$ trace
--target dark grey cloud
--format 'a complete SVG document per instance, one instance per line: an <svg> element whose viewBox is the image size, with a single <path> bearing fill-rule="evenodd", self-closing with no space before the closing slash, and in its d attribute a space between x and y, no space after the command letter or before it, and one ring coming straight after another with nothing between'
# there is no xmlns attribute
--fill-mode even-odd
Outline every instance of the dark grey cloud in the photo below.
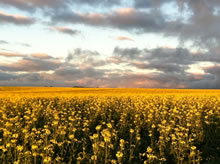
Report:
<svg viewBox="0 0 220 164"><path fill-rule="evenodd" d="M66 11L55 13L51 16L52 18L52 22L56 23L57 22L61 23L80 24L85 24L93 26L107 27L116 28L127 30L132 30L140 32L140 31L151 32L159 31L164 28L165 22L162 14L158 12L150 12L137 10L133 8L120 8L122 9L117 9L111 12L105 13L81 13Z"/></svg>
<svg viewBox="0 0 220 164"><path fill-rule="evenodd" d="M159 7L165 3L173 1L174 0L133 0L134 4L135 7L138 8L152 8Z"/></svg>
<svg viewBox="0 0 220 164"><path fill-rule="evenodd" d="M79 69L81 68L74 68L73 66L69 66L67 67L61 67L55 71L55 74L64 78L68 77L68 79L82 79L86 77L86 78L90 77L95 78L99 78L103 76L104 74L103 70L99 70L92 67L83 68Z"/></svg>
<svg viewBox="0 0 220 164"><path fill-rule="evenodd" d="M215 67L201 68L206 74L196 73L189 73L188 70L192 64L198 64L201 62L209 62L219 64L220 60L219 49L214 49L209 52L205 52L191 53L188 49L184 48L164 48L146 49L128 48L124 48L116 47L113 54L112 58L117 59L118 63L116 64L127 64L128 66L132 66L142 70L148 70L152 72L150 79L149 77L146 79L153 81L158 87L179 88L185 87L186 88L219 88L220 76L220 67L215 66Z"/></svg>
<svg viewBox="0 0 220 164"><path fill-rule="evenodd" d="M4 81L14 79L16 78L16 75L2 72L0 72L0 81Z"/></svg>
<svg viewBox="0 0 220 164"><path fill-rule="evenodd" d="M220 19L219 9L220 7L220 1L216 0L190 0L192 1L186 0L172 0L170 1L175 2L179 9L179 14L183 17L179 18L177 17L175 21L172 22L174 23L168 25L166 29L165 34L172 35L179 38L182 43L189 40L194 42L194 46L205 48L215 47L215 46L219 45L220 35L218 28L220 24L219 25ZM180 20L185 19L185 22L184 22Z"/></svg>
<svg viewBox="0 0 220 164"><path fill-rule="evenodd" d="M36 73L19 73L21 74L17 74L12 78L5 80L0 81L0 85L3 86L54 86L59 86L59 82L54 82L54 81L50 79L50 74ZM9 76L13 75L10 73L8 73Z"/></svg>
<svg viewBox="0 0 220 164"><path fill-rule="evenodd" d="M205 87L219 89L220 89L220 65L213 65L215 66L208 67L204 69L206 73L208 73L209 76L213 78L211 79L206 78L202 81L209 81L209 82L206 86L202 86Z"/></svg>
<svg viewBox="0 0 220 164"><path fill-rule="evenodd" d="M96 57L100 55L97 51L83 50L79 48L75 49L73 52L69 52L68 55L65 60L67 63L71 61L72 60L76 61L76 62L80 61L80 62L84 61L85 62L90 62L94 60L94 57Z"/></svg>
<svg viewBox="0 0 220 164"><path fill-rule="evenodd" d="M70 66L64 67L61 67L55 71L55 74L59 76L69 76L73 77L79 74L81 74L81 70L74 67L74 65Z"/></svg>
<svg viewBox="0 0 220 164"><path fill-rule="evenodd" d="M211 89L220 89L220 67L219 65L215 65L213 66L206 67L202 70L204 70L205 74L202 75L194 74L194 80L192 80L192 81L188 83L188 88L194 88Z"/></svg>
<svg viewBox="0 0 220 164"><path fill-rule="evenodd" d="M113 58L119 59L122 63L122 61L127 62L133 61L132 63L136 64L134 61L141 62L148 62L152 64L160 66L160 65L167 64L175 64L183 66L186 66L198 63L199 62L205 62L220 63L220 51L219 47L211 50L207 52L198 52L194 53L189 51L189 49L183 48L160 48L148 49L128 48L124 48L116 47L113 52ZM141 65L143 64L138 64L136 63L141 68L142 67L149 67L149 64Z"/></svg>
<svg viewBox="0 0 220 164"><path fill-rule="evenodd" d="M146 56L146 59L151 61L152 62L160 64L165 63L171 64L186 65L194 64L195 62L195 56L186 49L182 48L156 48L154 49L153 49L151 54L148 56Z"/></svg>
<svg viewBox="0 0 220 164"><path fill-rule="evenodd" d="M176 73L182 72L187 68L189 67L186 67L180 66L176 64L164 63L165 64L157 63L152 63L148 64L144 63L131 63L131 65L137 67L135 68L144 69L148 69L150 70L155 69L166 73L171 72L178 72Z"/></svg>
<svg viewBox="0 0 220 164"><path fill-rule="evenodd" d="M9 64L5 64L1 63L0 65L0 69L1 71L12 72L34 72L45 71L54 70L60 66L61 65L60 61L56 60L44 60L37 58L24 57L24 58L15 62Z"/></svg>
<svg viewBox="0 0 220 164"><path fill-rule="evenodd" d="M214 75L220 75L220 66L218 65L214 65L216 66L207 67L204 69L206 72Z"/></svg>
<svg viewBox="0 0 220 164"><path fill-rule="evenodd" d="M121 0L69 0L70 5L71 4L80 5L85 4L91 6L106 6L121 5L119 4L123 1Z"/></svg>
<svg viewBox="0 0 220 164"><path fill-rule="evenodd" d="M34 23L36 21L32 18L31 18L24 16L20 15L8 14L0 11L0 24L8 24L23 25L29 25Z"/></svg>
<svg viewBox="0 0 220 164"><path fill-rule="evenodd" d="M115 47L114 52L113 50L113 54L120 57L120 58L135 59L139 58L141 53L143 52L137 48L124 48L124 49L119 47Z"/></svg>
<svg viewBox="0 0 220 164"><path fill-rule="evenodd" d="M119 58L118 60L121 62L128 63L128 65L134 66L139 69L150 69L148 70L155 69L164 72L177 72L181 73L185 70L189 68L189 65L194 64L200 60L196 59L200 57L196 57L186 49L180 48L164 48L146 49L128 48L124 48L116 47L114 50L113 57ZM206 60L201 57L201 61Z"/></svg>
<svg viewBox="0 0 220 164"><path fill-rule="evenodd" d="M50 8L63 7L65 1L59 0L31 0L33 1L25 0L21 0L23 1L17 0L0 0L0 3L2 6L13 7L23 10L29 11L32 12L39 8Z"/></svg>
<svg viewBox="0 0 220 164"><path fill-rule="evenodd" d="M38 9L43 9L44 12L48 12L48 10L51 11L51 9L56 10L68 10L69 8L69 6L73 6L80 7L87 5L88 6L98 7L99 6L101 7L106 6L110 6L119 5L121 2L121 0L64 0L66 1L60 0L31 0L33 1L25 0L21 0L23 1L17 0L0 0L0 4L3 6L10 7L18 8L18 9L27 11L32 12L36 11Z"/></svg>

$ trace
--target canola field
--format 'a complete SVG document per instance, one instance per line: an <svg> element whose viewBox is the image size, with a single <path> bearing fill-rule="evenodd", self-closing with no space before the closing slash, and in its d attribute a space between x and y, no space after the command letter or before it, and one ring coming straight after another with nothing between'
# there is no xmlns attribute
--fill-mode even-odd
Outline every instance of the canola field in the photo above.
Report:
<svg viewBox="0 0 220 164"><path fill-rule="evenodd" d="M161 89L102 89L74 88L4 87L0 87L0 163L5 164L66 164L76 163L79 164L127 164L131 163L140 164L199 164L199 163L216 164L220 163L220 91L216 90L193 90Z"/></svg>

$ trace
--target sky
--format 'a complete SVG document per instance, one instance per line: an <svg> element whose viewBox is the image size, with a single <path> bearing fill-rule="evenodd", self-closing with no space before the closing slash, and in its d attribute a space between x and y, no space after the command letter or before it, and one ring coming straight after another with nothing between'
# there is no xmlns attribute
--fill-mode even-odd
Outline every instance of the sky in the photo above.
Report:
<svg viewBox="0 0 220 164"><path fill-rule="evenodd" d="M108 88L195 88L220 89L220 0L31 0L0 0L0 86L47 86L70 87L76 86Z"/></svg>

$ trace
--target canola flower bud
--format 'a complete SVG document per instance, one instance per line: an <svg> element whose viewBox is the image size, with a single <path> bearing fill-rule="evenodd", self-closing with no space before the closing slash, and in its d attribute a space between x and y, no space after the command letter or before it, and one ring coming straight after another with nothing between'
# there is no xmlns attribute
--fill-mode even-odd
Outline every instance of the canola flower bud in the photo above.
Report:
<svg viewBox="0 0 220 164"><path fill-rule="evenodd" d="M190 153L190 157L196 156L195 155L195 151L193 151Z"/></svg>
<svg viewBox="0 0 220 164"><path fill-rule="evenodd" d="M112 124L110 122L109 124L108 122L107 127L111 129L112 128Z"/></svg>
<svg viewBox="0 0 220 164"><path fill-rule="evenodd" d="M38 146L36 145L32 145L31 149L32 147L32 150L34 150L38 149Z"/></svg>
<svg viewBox="0 0 220 164"><path fill-rule="evenodd" d="M134 133L134 129L130 129L130 133L133 134Z"/></svg>
<svg viewBox="0 0 220 164"><path fill-rule="evenodd" d="M11 146L11 144L9 142L7 145L6 143L6 148L12 147Z"/></svg>
<svg viewBox="0 0 220 164"><path fill-rule="evenodd" d="M71 139L71 141L74 137L74 135L72 133L70 136L69 134L69 139Z"/></svg>
<svg viewBox="0 0 220 164"><path fill-rule="evenodd" d="M45 163L50 163L52 159L50 158L52 157L45 157L43 161Z"/></svg>
<svg viewBox="0 0 220 164"><path fill-rule="evenodd" d="M123 157L123 153L120 151L118 151L116 155L117 158L120 159Z"/></svg>
<svg viewBox="0 0 220 164"><path fill-rule="evenodd" d="M96 126L96 130L98 131L101 130L102 126L101 125L97 125L99 126Z"/></svg>
<svg viewBox="0 0 220 164"><path fill-rule="evenodd" d="M13 164L20 164L20 160L16 160L18 161L14 161Z"/></svg>
<svg viewBox="0 0 220 164"><path fill-rule="evenodd" d="M48 135L52 134L51 133L49 129L46 129L46 134Z"/></svg>
<svg viewBox="0 0 220 164"><path fill-rule="evenodd" d="M14 133L12 137L14 138L18 138L19 135L16 133L15 135Z"/></svg>
<svg viewBox="0 0 220 164"><path fill-rule="evenodd" d="M148 147L147 150L148 153L152 153L152 148L150 147Z"/></svg>
<svg viewBox="0 0 220 164"><path fill-rule="evenodd" d="M92 157L91 155L91 160L96 161L97 159L97 155L93 155Z"/></svg>
<svg viewBox="0 0 220 164"><path fill-rule="evenodd" d="M192 150L196 150L196 146L192 146L191 149Z"/></svg>

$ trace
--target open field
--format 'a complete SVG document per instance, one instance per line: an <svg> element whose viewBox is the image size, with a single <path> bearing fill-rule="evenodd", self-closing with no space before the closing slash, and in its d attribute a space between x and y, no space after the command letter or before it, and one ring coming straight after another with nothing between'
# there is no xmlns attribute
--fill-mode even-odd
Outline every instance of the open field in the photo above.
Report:
<svg viewBox="0 0 220 164"><path fill-rule="evenodd" d="M170 164L175 163L220 163L220 91L216 90L189 90L167 89L119 89L59 88L54 88L8 87L0 87L0 163L90 163L166 163Z"/></svg>

